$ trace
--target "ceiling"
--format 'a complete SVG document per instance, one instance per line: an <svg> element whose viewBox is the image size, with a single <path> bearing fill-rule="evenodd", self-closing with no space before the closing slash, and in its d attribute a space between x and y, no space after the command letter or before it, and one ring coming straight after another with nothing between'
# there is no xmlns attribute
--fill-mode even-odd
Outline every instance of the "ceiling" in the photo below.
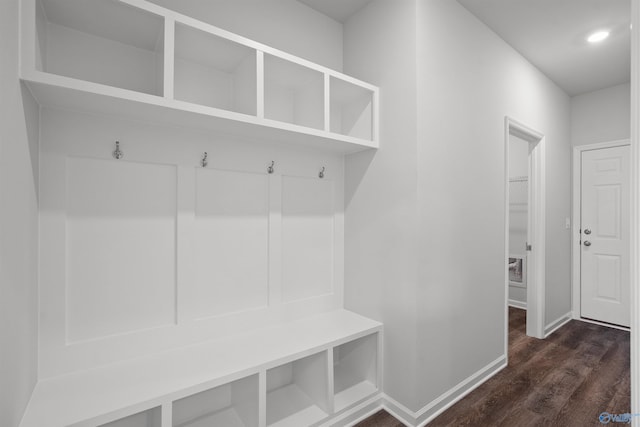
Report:
<svg viewBox="0 0 640 427"><path fill-rule="evenodd" d="M339 22L343 23L356 12L357 12L373 0L297 0L328 16Z"/></svg>
<svg viewBox="0 0 640 427"><path fill-rule="evenodd" d="M630 0L456 0L484 23L552 80L568 94L572 96L628 82L630 77ZM611 34L609 38L598 44L590 44L585 40L588 35L597 29L607 29Z"/></svg>

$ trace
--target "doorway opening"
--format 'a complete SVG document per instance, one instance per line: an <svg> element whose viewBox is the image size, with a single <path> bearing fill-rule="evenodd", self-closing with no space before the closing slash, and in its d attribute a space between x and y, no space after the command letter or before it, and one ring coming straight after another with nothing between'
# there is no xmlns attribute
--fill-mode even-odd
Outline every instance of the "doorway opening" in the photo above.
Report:
<svg viewBox="0 0 640 427"><path fill-rule="evenodd" d="M520 275L526 297L526 335L538 338L544 338L545 264L545 139L543 134L509 117L505 117L505 154L505 270L505 354L508 354L508 319L509 297L510 283ZM511 211L510 196L517 191L512 183L519 181L524 182L524 174L514 175L510 163L511 151L514 147L511 142L515 140L527 145L525 149L528 154L525 188L521 188L520 193L526 192L526 219L514 217ZM511 240L518 241L518 236L510 240L510 225L512 221L525 221L526 228L524 246L519 248L512 247Z"/></svg>

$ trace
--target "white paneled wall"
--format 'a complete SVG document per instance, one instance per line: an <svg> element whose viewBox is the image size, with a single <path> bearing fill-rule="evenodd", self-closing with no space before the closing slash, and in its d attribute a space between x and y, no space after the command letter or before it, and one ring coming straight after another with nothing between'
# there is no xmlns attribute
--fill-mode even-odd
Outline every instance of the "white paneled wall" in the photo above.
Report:
<svg viewBox="0 0 640 427"><path fill-rule="evenodd" d="M269 264L269 178L267 174L233 171L196 169L196 197L194 238L195 246L195 279L191 284L187 283L186 298L189 307L186 311L189 318L201 318L268 306Z"/></svg>
<svg viewBox="0 0 640 427"><path fill-rule="evenodd" d="M41 227L41 280L40 366L42 378L204 341L223 338L255 327L341 307L343 280L343 157L282 147L276 142L252 142L177 128L161 127L104 116L45 109L42 114ZM125 157L119 161L111 157L117 139ZM208 152L208 167L199 166L204 151ZM274 160L274 173L266 171ZM318 176L324 166L325 178Z"/></svg>
<svg viewBox="0 0 640 427"><path fill-rule="evenodd" d="M66 163L66 221L66 307L67 341L74 342L175 323L176 253L176 166L113 161L68 156Z"/></svg>
<svg viewBox="0 0 640 427"><path fill-rule="evenodd" d="M283 247L283 301L294 301L332 292L334 248L334 182L328 179L323 180L286 176L282 180L282 225Z"/></svg>

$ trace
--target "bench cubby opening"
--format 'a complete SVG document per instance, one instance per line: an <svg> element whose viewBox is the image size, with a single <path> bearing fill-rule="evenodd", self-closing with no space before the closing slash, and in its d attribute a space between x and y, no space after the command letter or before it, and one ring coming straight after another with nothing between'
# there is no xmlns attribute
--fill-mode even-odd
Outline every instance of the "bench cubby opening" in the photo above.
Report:
<svg viewBox="0 0 640 427"><path fill-rule="evenodd" d="M98 427L161 427L161 407L156 407L145 411L141 412L104 424Z"/></svg>
<svg viewBox="0 0 640 427"><path fill-rule="evenodd" d="M329 413L327 370L327 355L325 351L267 370L267 425L280 427L289 426L294 427L313 424L327 417Z"/></svg>
<svg viewBox="0 0 640 427"><path fill-rule="evenodd" d="M335 411L338 412L378 391L378 334L376 333L346 343L333 348L334 402Z"/></svg>
<svg viewBox="0 0 640 427"><path fill-rule="evenodd" d="M198 393L173 402L172 427L205 427L214 426L237 427L258 427L258 374L251 376Z"/></svg>

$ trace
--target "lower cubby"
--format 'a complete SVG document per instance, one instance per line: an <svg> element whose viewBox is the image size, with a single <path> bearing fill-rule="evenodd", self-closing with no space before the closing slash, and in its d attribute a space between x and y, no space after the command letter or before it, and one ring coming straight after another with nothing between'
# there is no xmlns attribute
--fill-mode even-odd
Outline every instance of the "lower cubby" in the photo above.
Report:
<svg viewBox="0 0 640 427"><path fill-rule="evenodd" d="M106 424L103 424L99 427L161 427L161 407L157 407L149 410L132 415Z"/></svg>
<svg viewBox="0 0 640 427"><path fill-rule="evenodd" d="M375 393L378 389L378 333L369 335L333 348L334 402L335 411L338 412Z"/></svg>
<svg viewBox="0 0 640 427"><path fill-rule="evenodd" d="M217 387L195 394L173 402L173 414L172 427L258 427L258 374Z"/></svg>
<svg viewBox="0 0 640 427"><path fill-rule="evenodd" d="M281 427L288 426L295 427L312 425L322 420L328 416L329 412L328 392L327 351L318 353L269 370L267 372L267 386L266 415L267 425Z"/></svg>

